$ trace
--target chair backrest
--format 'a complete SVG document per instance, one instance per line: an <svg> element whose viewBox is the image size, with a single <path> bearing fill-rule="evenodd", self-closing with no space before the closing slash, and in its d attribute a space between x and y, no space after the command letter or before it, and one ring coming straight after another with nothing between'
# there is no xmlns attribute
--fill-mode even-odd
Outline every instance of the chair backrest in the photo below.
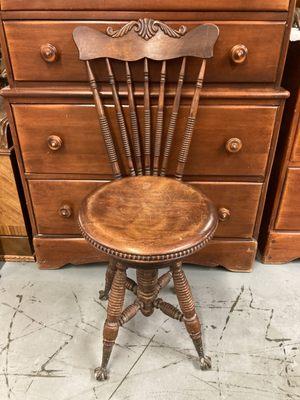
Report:
<svg viewBox="0 0 300 400"><path fill-rule="evenodd" d="M97 85L91 61L100 58L105 59L115 107L117 120L128 165L130 175L156 175L165 176L172 145L181 99L182 89L185 77L187 57L197 57L201 59L198 76L183 138L178 157L175 178L182 179L193 133L206 66L206 59L213 57L213 49L219 35L219 28L212 24L206 24L200 25L188 31L184 25L175 30L163 22L147 18L136 21L131 21L119 29L115 30L108 28L106 34L85 26L77 27L73 33L74 40L79 50L79 58L86 62L87 72L99 118L100 125L115 179L121 178L121 172L116 148ZM162 142L164 119L165 89L167 66L167 60L182 58L180 70L163 150ZM136 61L144 58L144 137L143 144L141 139L135 102L134 91L130 62ZM129 136L110 59L124 61L124 76L126 76L131 129ZM152 60L161 61L161 68L157 112L154 136L154 143L151 143L152 134L149 71L148 59Z"/></svg>

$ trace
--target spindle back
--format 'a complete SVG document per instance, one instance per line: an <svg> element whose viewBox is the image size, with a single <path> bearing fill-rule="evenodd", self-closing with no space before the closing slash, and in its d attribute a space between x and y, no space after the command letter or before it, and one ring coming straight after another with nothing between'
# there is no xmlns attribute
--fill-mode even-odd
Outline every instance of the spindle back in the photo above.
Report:
<svg viewBox="0 0 300 400"><path fill-rule="evenodd" d="M137 21L131 21L119 29L115 30L108 28L106 34L88 27L77 27L73 33L74 40L79 50L79 58L86 62L87 72L99 118L100 126L115 179L121 179L121 171L119 163L119 158L96 81L91 61L100 58L105 60L113 97L118 124L130 175L156 175L165 176L176 127L186 69L187 57L197 57L201 59L197 81L177 162L175 178L181 180L184 172L195 124L204 77L206 65L206 59L213 57L213 49L219 34L219 29L214 24L204 24L196 27L189 31L184 26L174 29L159 21L145 18ZM167 69L167 60L182 58L181 66L166 135L164 149L162 149L162 141L164 120L165 88ZM141 140L135 101L133 80L129 62L144 59L144 141ZM151 142L152 133L149 72L148 59L162 62L161 67L158 102L153 146ZM127 127L112 66L110 59L124 61L124 76L126 76L130 119L130 131Z"/></svg>

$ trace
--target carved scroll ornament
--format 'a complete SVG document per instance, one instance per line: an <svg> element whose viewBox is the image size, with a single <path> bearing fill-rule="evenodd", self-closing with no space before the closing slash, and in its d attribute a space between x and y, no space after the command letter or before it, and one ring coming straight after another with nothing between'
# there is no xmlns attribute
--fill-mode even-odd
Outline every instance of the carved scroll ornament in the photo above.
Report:
<svg viewBox="0 0 300 400"><path fill-rule="evenodd" d="M173 38L179 38L183 36L187 31L187 27L182 25L177 30L173 29L166 24L160 21L147 18L143 18L136 21L132 21L123 26L122 28L115 30L111 27L108 27L106 32L108 36L115 38L123 37L130 31L133 29L137 34L145 40L148 40L155 36L160 29L166 35Z"/></svg>

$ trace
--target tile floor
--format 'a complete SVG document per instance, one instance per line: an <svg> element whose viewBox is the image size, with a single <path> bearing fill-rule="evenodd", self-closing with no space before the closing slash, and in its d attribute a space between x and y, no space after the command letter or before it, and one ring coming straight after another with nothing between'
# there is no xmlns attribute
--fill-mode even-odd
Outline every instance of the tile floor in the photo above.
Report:
<svg viewBox="0 0 300 400"><path fill-rule="evenodd" d="M56 271L41 271L33 264L5 263L0 271L0 400L7 400L177 400L267 400L300 399L300 264L292 263L286 266L266 266L256 263L253 274L230 273L222 269L211 269L187 266L185 270L190 281L203 326L204 342L207 353L212 358L213 366L211 371L200 371L192 343L180 323L170 319L158 311L150 318L138 316L121 329L110 363L110 380L98 383L93 376L93 368L100 363L102 326L105 316L106 302L97 300L97 291L103 286L105 269L103 265L69 267ZM171 285L162 294L168 301L177 304ZM128 292L127 301L132 301L133 295Z"/></svg>

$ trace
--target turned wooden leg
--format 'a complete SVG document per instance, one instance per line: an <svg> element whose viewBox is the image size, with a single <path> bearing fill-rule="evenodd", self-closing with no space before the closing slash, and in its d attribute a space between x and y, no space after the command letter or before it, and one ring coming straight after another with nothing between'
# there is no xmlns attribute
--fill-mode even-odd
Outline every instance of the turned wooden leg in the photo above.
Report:
<svg viewBox="0 0 300 400"><path fill-rule="evenodd" d="M149 316L153 314L154 308L154 301L157 296L158 292L158 269L137 269L137 286L138 284L137 291L137 297L141 304L141 311L144 316Z"/></svg>
<svg viewBox="0 0 300 400"><path fill-rule="evenodd" d="M173 277L176 294L184 317L183 320L185 324L187 330L193 342L199 356L200 360L200 366L202 370L211 369L211 362L210 358L204 356L201 334L201 327L199 319L196 313L195 307L191 292L190 287L187 280L185 275L182 269L182 263L178 262L171 268Z"/></svg>
<svg viewBox="0 0 300 400"><path fill-rule="evenodd" d="M111 290L109 297L107 312L107 317L104 325L103 338L103 349L102 362L101 367L95 368L95 375L97 380L104 380L108 378L107 371L107 366L115 341L117 337L120 324L119 323L120 318L122 314L122 310L125 296L126 286L125 288L126 280L126 267L119 263L116 263L116 271L113 280Z"/></svg>
<svg viewBox="0 0 300 400"><path fill-rule="evenodd" d="M102 300L107 300L110 292L113 280L116 270L116 265L117 261L115 259L111 258L110 259L109 264L106 271L105 282L105 286L104 290L100 290L99 293L99 299Z"/></svg>

